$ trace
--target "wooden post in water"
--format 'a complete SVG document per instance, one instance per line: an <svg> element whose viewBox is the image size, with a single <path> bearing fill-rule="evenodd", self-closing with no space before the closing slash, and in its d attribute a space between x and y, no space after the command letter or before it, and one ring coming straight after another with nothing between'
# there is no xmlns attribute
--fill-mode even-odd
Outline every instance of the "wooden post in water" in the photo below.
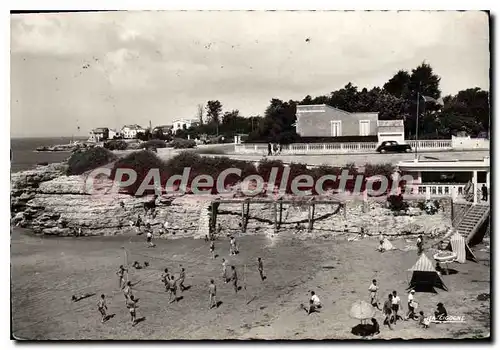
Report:
<svg viewBox="0 0 500 350"><path fill-rule="evenodd" d="M313 230L314 220L315 210L315 206L314 202L310 205L312 206L311 215L310 227L309 231L312 231Z"/></svg>
<svg viewBox="0 0 500 350"><path fill-rule="evenodd" d="M246 209L244 221L244 227L246 233L247 224L248 226L249 216L250 200L251 199L247 199L246 202L247 202L246 207Z"/></svg>
<svg viewBox="0 0 500 350"><path fill-rule="evenodd" d="M347 220L347 215L346 206L346 202L344 202L343 205L344 219Z"/></svg>

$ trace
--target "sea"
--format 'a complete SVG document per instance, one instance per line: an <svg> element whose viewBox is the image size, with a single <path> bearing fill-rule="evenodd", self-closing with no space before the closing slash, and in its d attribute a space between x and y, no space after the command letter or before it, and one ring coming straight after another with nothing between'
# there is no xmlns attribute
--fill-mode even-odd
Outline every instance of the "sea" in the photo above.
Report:
<svg viewBox="0 0 500 350"><path fill-rule="evenodd" d="M87 138L55 137L51 138L11 138L11 166L10 173L17 172L34 168L39 164L60 162L69 158L71 152L37 152L36 148L40 146L51 146L61 144L69 144L72 140L77 141L85 141Z"/></svg>

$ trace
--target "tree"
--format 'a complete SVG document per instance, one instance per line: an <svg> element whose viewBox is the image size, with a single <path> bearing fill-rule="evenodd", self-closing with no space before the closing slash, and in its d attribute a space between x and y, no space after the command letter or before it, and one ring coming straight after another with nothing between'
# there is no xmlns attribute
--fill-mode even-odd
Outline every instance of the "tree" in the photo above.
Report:
<svg viewBox="0 0 500 350"><path fill-rule="evenodd" d="M222 110L222 105L219 100L215 100L211 101L208 101L206 106L207 116L209 123L213 123L217 125L220 124L220 117Z"/></svg>
<svg viewBox="0 0 500 350"><path fill-rule="evenodd" d="M203 119L203 115L204 105L202 104L198 104L197 107L197 117L199 121L200 125L200 126L204 124Z"/></svg>
<svg viewBox="0 0 500 350"><path fill-rule="evenodd" d="M279 99L272 99L269 106L266 108L265 115L257 130L255 130L250 135L248 139L272 142L289 143L297 140L298 135L296 133L294 124L296 121L296 102L291 100L288 102L284 102Z"/></svg>
<svg viewBox="0 0 500 350"><path fill-rule="evenodd" d="M410 81L410 74L404 70L400 70L386 83L384 84L383 89L390 94L395 97L400 98L406 95Z"/></svg>

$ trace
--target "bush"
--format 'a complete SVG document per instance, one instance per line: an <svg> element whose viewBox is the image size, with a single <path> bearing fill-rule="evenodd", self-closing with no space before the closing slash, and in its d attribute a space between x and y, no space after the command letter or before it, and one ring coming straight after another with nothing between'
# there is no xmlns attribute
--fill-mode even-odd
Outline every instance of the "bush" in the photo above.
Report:
<svg viewBox="0 0 500 350"><path fill-rule="evenodd" d="M392 195L388 196L387 201L389 204L389 209L390 209L394 212L402 212L400 211L406 212L409 208L409 204L405 201L404 200L402 195L398 195Z"/></svg>
<svg viewBox="0 0 500 350"><path fill-rule="evenodd" d="M172 147L175 149L185 149L192 148L196 147L196 142L193 140L182 139L176 138L171 143Z"/></svg>
<svg viewBox="0 0 500 350"><path fill-rule="evenodd" d="M439 211L440 205L438 201L437 200L431 201L432 200L429 200L425 201L420 201L418 204L418 208L421 210L427 212L425 213L429 215L433 215L435 214Z"/></svg>
<svg viewBox="0 0 500 350"><path fill-rule="evenodd" d="M104 143L104 148L111 150L125 150L128 148L128 144L125 141L121 140L109 140Z"/></svg>
<svg viewBox="0 0 500 350"><path fill-rule="evenodd" d="M148 173L152 169L159 169L160 175L160 181L163 186L165 184L167 179L170 175L170 173L165 163L153 153L145 150L142 151L134 152L120 159L115 163L110 176L111 179L115 179L117 169L132 169L137 173L137 178L135 182L129 186L125 187L123 191L130 194L135 194ZM154 193L154 190L146 190L144 194L150 194Z"/></svg>
<svg viewBox="0 0 500 350"><path fill-rule="evenodd" d="M364 173L366 177L370 177L375 175L379 175L384 176L388 179L390 180L391 179L395 169L395 167L392 163L374 164L366 163L364 166Z"/></svg>
<svg viewBox="0 0 500 350"><path fill-rule="evenodd" d="M106 149L101 147L94 147L83 150L78 150L72 154L68 161L67 175L80 175L88 171L107 164L113 161L117 158L113 153Z"/></svg>
<svg viewBox="0 0 500 350"><path fill-rule="evenodd" d="M145 142L143 142L140 144L140 148L143 149L162 148L166 148L167 145L166 145L165 141L157 139L153 139Z"/></svg>

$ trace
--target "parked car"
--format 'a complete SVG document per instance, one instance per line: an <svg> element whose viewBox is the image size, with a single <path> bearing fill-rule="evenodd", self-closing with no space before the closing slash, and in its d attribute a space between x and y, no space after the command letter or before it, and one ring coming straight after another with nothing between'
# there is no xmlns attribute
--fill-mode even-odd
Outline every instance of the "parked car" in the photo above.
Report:
<svg viewBox="0 0 500 350"><path fill-rule="evenodd" d="M410 152L412 151L411 146L407 144L399 144L398 142L394 141L384 141L377 147L376 151L380 153L393 153Z"/></svg>

